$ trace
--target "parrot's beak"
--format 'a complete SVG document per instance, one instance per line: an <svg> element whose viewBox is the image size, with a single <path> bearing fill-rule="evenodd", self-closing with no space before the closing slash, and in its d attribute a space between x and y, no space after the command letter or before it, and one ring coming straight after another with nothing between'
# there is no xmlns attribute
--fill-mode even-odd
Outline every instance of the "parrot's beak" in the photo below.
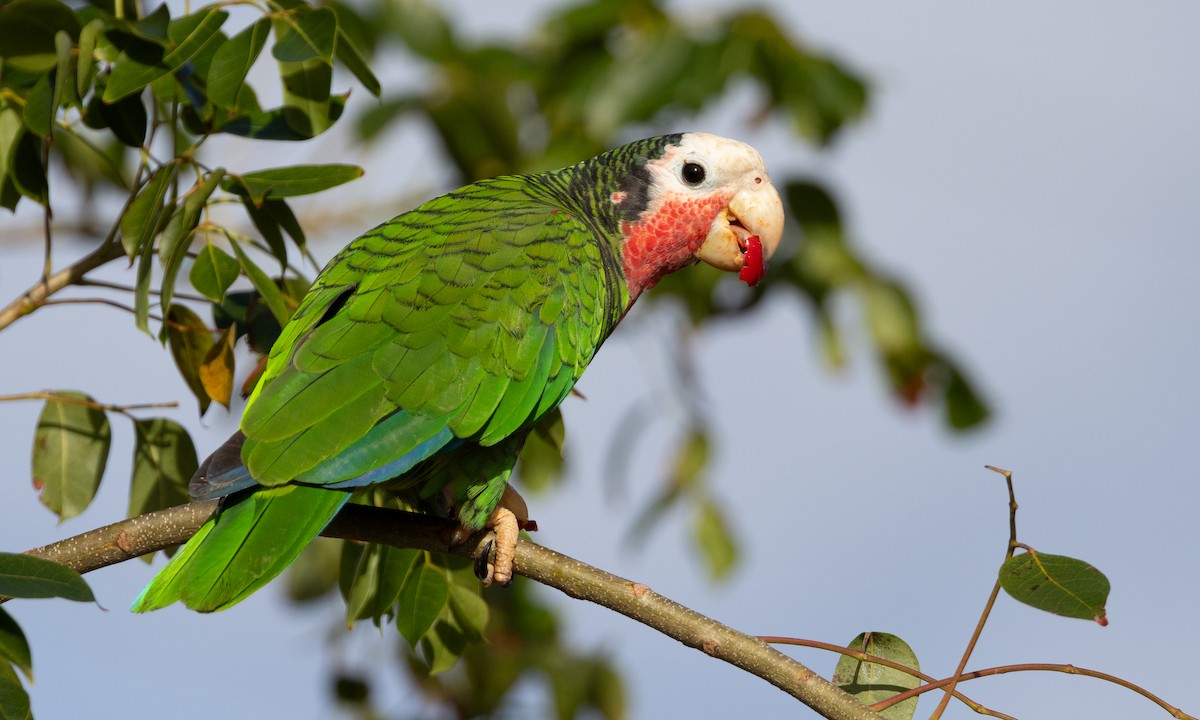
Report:
<svg viewBox="0 0 1200 720"><path fill-rule="evenodd" d="M780 243L784 222L784 215L780 196L768 179L763 176L760 182L751 188L740 191L716 217L704 242L695 254L699 259L721 270L740 272L745 280L747 272L756 278L761 277L766 262L774 253ZM758 266L749 268L748 263Z"/></svg>

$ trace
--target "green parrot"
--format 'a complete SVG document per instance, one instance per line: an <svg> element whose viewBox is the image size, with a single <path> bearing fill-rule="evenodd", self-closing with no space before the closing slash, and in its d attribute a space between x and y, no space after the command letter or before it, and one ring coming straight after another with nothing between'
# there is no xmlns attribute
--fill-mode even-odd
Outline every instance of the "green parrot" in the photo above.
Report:
<svg viewBox="0 0 1200 720"><path fill-rule="evenodd" d="M235 434L202 463L189 487L194 499L222 498L218 510L138 596L132 610L143 613L179 601L204 613L232 607L275 577L316 537L355 492L374 485L416 496L429 506L447 509L466 532L495 529L495 557L484 579L507 583L525 504L506 485L529 429L567 396L601 345L639 296L667 274L702 260L756 284L781 238L784 211L758 152L744 143L700 132L643 139L558 171L483 180L445 194L374 228L346 246L324 268L273 346Z"/></svg>

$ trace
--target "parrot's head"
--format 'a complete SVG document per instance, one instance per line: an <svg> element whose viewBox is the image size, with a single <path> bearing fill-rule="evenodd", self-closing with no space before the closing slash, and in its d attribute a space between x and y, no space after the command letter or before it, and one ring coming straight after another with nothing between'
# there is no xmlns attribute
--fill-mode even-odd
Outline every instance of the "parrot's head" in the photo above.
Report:
<svg viewBox="0 0 1200 720"><path fill-rule="evenodd" d="M782 202L769 177L759 152L745 143L705 133L684 133L666 146L661 156L648 160L622 184L622 190L612 195L612 202L631 206L635 197L638 212L621 224L625 239L623 262L633 296L654 285L663 275L700 260L722 270L735 272L750 285L756 284L765 271L766 263L780 244L784 221Z"/></svg>

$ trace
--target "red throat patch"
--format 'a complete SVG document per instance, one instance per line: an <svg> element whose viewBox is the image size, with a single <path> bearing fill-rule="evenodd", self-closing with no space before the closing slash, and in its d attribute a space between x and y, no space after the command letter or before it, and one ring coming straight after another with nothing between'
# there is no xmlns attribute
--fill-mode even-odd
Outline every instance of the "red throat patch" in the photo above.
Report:
<svg viewBox="0 0 1200 720"><path fill-rule="evenodd" d="M731 195L722 194L684 200L673 197L666 198L655 210L644 213L637 222L622 222L622 232L625 237L623 252L623 267L630 292L631 303L644 291L650 289L664 276L694 262L694 255L703 243L717 214L730 201Z"/></svg>

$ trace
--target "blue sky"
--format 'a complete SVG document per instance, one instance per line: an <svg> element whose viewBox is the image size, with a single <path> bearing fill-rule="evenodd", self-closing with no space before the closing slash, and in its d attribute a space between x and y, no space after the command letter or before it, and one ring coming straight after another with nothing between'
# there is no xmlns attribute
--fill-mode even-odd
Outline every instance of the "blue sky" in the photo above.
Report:
<svg viewBox="0 0 1200 720"><path fill-rule="evenodd" d="M664 371L652 338L670 319L647 316L606 345L566 408L573 475L565 492L531 500L542 543L639 582L744 631L846 642L863 629L895 632L913 645L927 673L950 674L990 590L1008 536L1004 484L984 463L1016 471L1021 539L1041 550L1088 559L1112 580L1108 627L1041 614L1001 596L970 666L1064 661L1125 676L1196 714L1189 649L1200 628L1194 608L1197 484L1193 478L1200 413L1199 289L1200 104L1195 95L1200 8L1191 3L1013 3L985 6L954 3L776 2L795 35L864 71L874 86L871 114L826 152L799 151L781 126L746 133L741 122L754 110L752 93L735 94L687 128L740 136L759 147L776 177L813 173L832 185L843 202L849 232L870 256L912 286L929 331L966 366L994 404L995 422L967 438L948 435L932 412L908 410L891 402L861 337L852 339L851 365L836 376L820 365L812 323L797 299L780 293L753 317L715 327L698 340L696 360L722 444L711 477L740 536L744 561L728 584L707 583L687 540L687 518L673 516L635 551L621 543L633 515L651 495L681 422L669 407L638 450L625 498L610 499L600 478L609 442L628 407L650 394ZM205 617L174 608L140 618L124 609L152 572L136 561L89 576L106 611L59 601L8 605L34 644L34 711L41 717L147 717L326 717L334 711L325 684L330 657L320 649L339 608L289 609L274 586L226 613ZM84 389L108 403L154 401L187 395L161 350L115 310L49 308L0 335L0 394L57 386ZM601 609L545 591L570 619L571 639L612 653L626 673L634 717L805 716L790 698L762 682ZM116 421L110 468L95 507L60 527L29 490L28 458L38 406L32 403L0 406L0 454L9 470L0 486L0 548L17 551L113 521L125 510L131 430ZM1028 673L973 681L961 689L984 704L1019 717L1167 717L1140 697L1091 679ZM341 197L427 195L443 187L423 131L413 125L387 148L350 156L336 136L300 147L295 161L358 161L369 175ZM10 298L36 278L40 251L30 243L0 245L0 297ZM351 641L345 662L367 668L390 656L392 641L364 628ZM234 421L214 412L201 425L187 405L173 416L192 426L202 454L224 440ZM473 15L476 33L513 31L536 16L539 5L519 4L500 17ZM385 690L383 710L408 717L417 700L394 683ZM545 697L521 692L513 717L543 716ZM836 659L806 650L795 655L828 676ZM324 258L355 233L350 229L319 248ZM947 718L975 717L953 704ZM937 700L924 700L917 716L927 716ZM700 17L712 4L687 2ZM838 308L854 324L855 304ZM63 246L60 264L79 250Z"/></svg>

